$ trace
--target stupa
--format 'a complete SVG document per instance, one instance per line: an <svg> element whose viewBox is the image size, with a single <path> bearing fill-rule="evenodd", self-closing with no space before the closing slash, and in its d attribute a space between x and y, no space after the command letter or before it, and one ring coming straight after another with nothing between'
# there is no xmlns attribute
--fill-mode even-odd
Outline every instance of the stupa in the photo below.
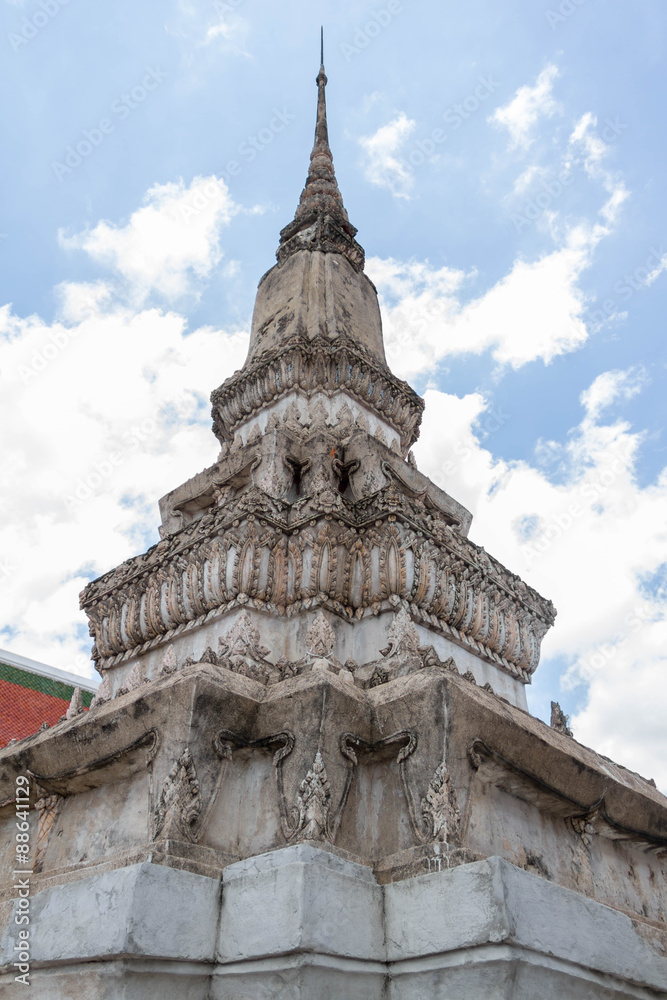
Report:
<svg viewBox="0 0 667 1000"><path fill-rule="evenodd" d="M27 981L39 1000L491 1000L667 998L667 801L652 783L575 742L556 707L551 728L528 713L525 692L556 614L553 605L468 538L472 514L418 471L411 450L419 432L424 401L386 365L378 300L336 181L328 137L323 64L319 70L316 131L308 175L294 220L282 230L276 264L259 283L246 362L212 394L214 431L221 445L217 462L162 498L160 543L89 584L80 596L94 640L93 657L103 681L88 713L75 703L62 722L0 751L2 862L0 999L19 997ZM17 809L27 816L29 852L17 848Z"/></svg>

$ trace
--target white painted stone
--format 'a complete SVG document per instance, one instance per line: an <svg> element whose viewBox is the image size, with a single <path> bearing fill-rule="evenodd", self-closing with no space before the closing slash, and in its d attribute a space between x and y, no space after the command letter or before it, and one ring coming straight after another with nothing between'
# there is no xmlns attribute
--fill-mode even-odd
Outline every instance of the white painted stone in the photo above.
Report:
<svg viewBox="0 0 667 1000"><path fill-rule="evenodd" d="M230 866L223 873L223 900L217 956L219 962L230 962L283 954L298 950L341 957L381 961L384 949L382 907L382 891L368 869L305 845L297 845Z"/></svg>
<svg viewBox="0 0 667 1000"><path fill-rule="evenodd" d="M223 872L222 894L217 880L147 863L47 889L32 898L32 972L34 995L51 1000L288 1000L492 1000L667 1000L667 959L645 924L642 934L626 915L494 858L379 887L370 869L307 844L298 844L231 865ZM1 941L5 975L0 977L0 1000L17 996L9 966L15 934L11 922Z"/></svg>
<svg viewBox="0 0 667 1000"><path fill-rule="evenodd" d="M216 880L160 865L143 863L45 889L30 899L31 937L31 958L34 963L58 963L127 955L137 955L192 961L210 961L213 955L219 905L220 885ZM18 928L12 915L0 942L0 968L11 963Z"/></svg>
<svg viewBox="0 0 667 1000"><path fill-rule="evenodd" d="M256 426L264 435L269 418L273 415L281 421L293 402L297 405L302 415L300 420L305 425L310 422L309 415L318 402L332 413L331 425L335 424L335 415L341 406L347 405L356 424L361 419L373 437L378 427L382 429L389 447L399 443L400 438L398 432L388 423L380 418L371 408L364 406L354 397L341 389L331 395L321 392L313 392L309 397L303 392L290 392L275 402L263 408L257 413L235 427L235 434L239 434L245 446Z"/></svg>
<svg viewBox="0 0 667 1000"><path fill-rule="evenodd" d="M387 958L390 963L431 954L448 953L475 945L507 943L541 957L541 967L549 969L551 959L595 973L667 992L667 956L647 939L647 927L641 935L627 915L519 869L498 857L450 870L394 883L385 887L385 906Z"/></svg>
<svg viewBox="0 0 667 1000"><path fill-rule="evenodd" d="M219 638L227 633L241 615L247 613L260 634L260 643L271 651L267 658L274 663L282 657L295 662L303 657L305 635L321 611L318 607L288 618L276 618L246 606L212 619L196 629L185 631L171 640L168 648L172 648L179 664L190 658L198 661L208 646L217 652ZM418 624L417 629L423 646L432 645L443 661L452 656L461 674L470 670L480 687L489 682L495 693L507 699L513 705L527 711L526 689L524 684L501 669L434 631ZM351 658L361 665L381 658L380 651L388 645L387 635L395 616L394 610L351 622L332 616L335 622L336 642L333 654L342 664ZM110 671L112 688L115 695L138 663L144 677L153 680L159 675L167 646L159 646L139 657L132 658Z"/></svg>

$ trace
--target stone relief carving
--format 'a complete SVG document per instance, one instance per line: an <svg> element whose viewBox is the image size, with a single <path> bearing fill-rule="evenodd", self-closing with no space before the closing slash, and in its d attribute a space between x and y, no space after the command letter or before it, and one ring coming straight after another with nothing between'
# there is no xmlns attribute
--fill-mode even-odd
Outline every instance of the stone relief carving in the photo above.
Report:
<svg viewBox="0 0 667 1000"><path fill-rule="evenodd" d="M331 792L328 777L321 753L318 749L315 756L314 763L301 783L297 795L296 824L291 838L306 839L329 839L329 814L331 803Z"/></svg>
<svg viewBox="0 0 667 1000"><path fill-rule="evenodd" d="M436 630L522 680L528 680L538 663L541 640L555 617L553 607L442 519L442 515L395 483L354 503L344 499L321 468L312 471L309 490L292 504L277 501L253 486L221 508L213 507L197 521L159 543L152 551L125 564L87 587L82 597L95 639L94 656L101 671L142 653L213 616L247 603L269 613L285 608L293 615L317 602L348 618L375 614L397 602L412 619ZM404 636L400 650L408 657L416 655Z"/></svg>
<svg viewBox="0 0 667 1000"><path fill-rule="evenodd" d="M117 692L117 697L128 693L149 682L144 678L142 670L138 662L132 669L123 683Z"/></svg>
<svg viewBox="0 0 667 1000"><path fill-rule="evenodd" d="M64 800L62 795L48 791L36 783L36 796L35 807L38 817L33 869L36 872L40 872L43 866L44 856L54 827L58 819Z"/></svg>
<svg viewBox="0 0 667 1000"><path fill-rule="evenodd" d="M580 838L585 847L591 848L593 834L615 841L626 841L643 850L663 854L667 853L667 837L649 836L613 820L608 814L604 796L598 801L589 805L574 801L562 793L487 746L482 740L476 739L468 749L468 759L482 780L497 787L523 801L534 805L542 811L562 818Z"/></svg>
<svg viewBox="0 0 667 1000"><path fill-rule="evenodd" d="M563 712L558 702L551 701L551 720L550 724L552 728L566 736L572 737L573 733L569 726L569 717Z"/></svg>
<svg viewBox="0 0 667 1000"><path fill-rule="evenodd" d="M276 778L278 801L283 835L287 841L294 835L294 824L291 810L284 790L283 762L292 753L295 743L294 734L288 730L282 731L269 736L251 740L227 730L221 730L216 734L213 743L216 754L225 765L231 761L234 751L238 749L274 749L273 762ZM220 776L219 784L224 778L224 771ZM210 811L211 803L206 811Z"/></svg>
<svg viewBox="0 0 667 1000"><path fill-rule="evenodd" d="M377 741L370 743L350 732L343 733L340 738L340 752L350 763L344 792L334 823L334 838L348 797L353 778L354 770L358 764L358 758L361 753L372 756L386 751L390 748L398 747L395 760L398 765L401 783L415 833L420 837L422 825L416 810L406 770L406 762L416 750L418 743L417 733L409 730L403 730Z"/></svg>
<svg viewBox="0 0 667 1000"><path fill-rule="evenodd" d="M581 840L585 848L589 849L592 845L592 839L596 832L595 826L590 821L590 817L574 817L569 820L574 831Z"/></svg>
<svg viewBox="0 0 667 1000"><path fill-rule="evenodd" d="M335 835L329 828L331 801L331 789L321 752L317 750L313 764L298 787L296 807L292 809L287 822L287 840L322 839L333 840Z"/></svg>
<svg viewBox="0 0 667 1000"><path fill-rule="evenodd" d="M81 688L75 687L71 698L69 706L66 712L65 717L68 721L83 713L85 709L83 704Z"/></svg>
<svg viewBox="0 0 667 1000"><path fill-rule="evenodd" d="M286 490L286 485L285 480L274 464L267 473L263 477L260 483L261 489L270 495L278 499L284 497Z"/></svg>
<svg viewBox="0 0 667 1000"><path fill-rule="evenodd" d="M212 394L214 431L221 442L232 438L235 428L251 414L268 405L279 396L298 390L309 394L319 390L324 391L335 385L375 411L400 434L406 451L416 438L424 404L409 386L397 378L370 353L347 337L341 335L335 343L322 336L306 343L296 340L253 362L226 382Z"/></svg>
<svg viewBox="0 0 667 1000"><path fill-rule="evenodd" d="M395 616L388 632L389 645L380 651L384 659L366 664L357 671L358 683L367 687L374 687L386 683L390 680L427 667L438 667L459 673L452 658L442 661L432 646L420 647L419 635L410 616L402 606Z"/></svg>
<svg viewBox="0 0 667 1000"><path fill-rule="evenodd" d="M194 762L189 749L186 748L172 767L163 784L155 810L153 828L153 840L161 835L166 838L185 838L191 841L196 839L193 828L202 810L200 787Z"/></svg>
<svg viewBox="0 0 667 1000"><path fill-rule="evenodd" d="M461 817L457 804L456 792L451 786L450 776L444 760L436 769L426 794L421 803L421 811L425 821L427 835L431 840L446 843L459 843L459 838Z"/></svg>
<svg viewBox="0 0 667 1000"><path fill-rule="evenodd" d="M313 622L307 632L305 637L306 647L312 656L326 658L332 653L336 639L334 630L321 610L316 616Z"/></svg>
<svg viewBox="0 0 667 1000"><path fill-rule="evenodd" d="M176 672L178 665L175 651L173 646L169 646L162 659L159 672L159 676L168 676Z"/></svg>
<svg viewBox="0 0 667 1000"><path fill-rule="evenodd" d="M248 613L244 611L225 635L219 639L219 649L216 661L234 671L264 683L268 682L269 678L276 674L276 670L273 664L265 658L269 655L270 650L260 644L259 630L253 625Z"/></svg>

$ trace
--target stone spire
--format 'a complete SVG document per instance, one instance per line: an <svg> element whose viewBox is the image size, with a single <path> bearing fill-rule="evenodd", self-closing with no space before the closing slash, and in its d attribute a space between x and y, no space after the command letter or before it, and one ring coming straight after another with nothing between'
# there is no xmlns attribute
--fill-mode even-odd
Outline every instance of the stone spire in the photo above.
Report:
<svg viewBox="0 0 667 1000"><path fill-rule="evenodd" d="M354 238L358 230L350 223L335 175L332 152L329 145L325 90L327 82L324 66L322 39L320 70L316 79L318 95L315 135L308 174L293 221L281 231L281 239L276 258L280 261L301 249L316 249L344 254L357 269L364 269L364 251Z"/></svg>
<svg viewBox="0 0 667 1000"><path fill-rule="evenodd" d="M385 359L377 291L363 270L363 252L355 241L335 178L327 131L324 65L317 76L318 113L309 173L294 221L283 232L277 262L259 281L245 365L212 393L214 429L221 446L217 463L161 498L161 541L154 549L88 585L82 597L95 639L94 659L109 676L112 695L174 668L165 658L167 644L173 644L177 668L194 658L271 684L319 668L335 672L362 689L422 668L429 644L443 660L463 649L466 668L518 705L525 705L525 687L537 666L541 640L554 620L553 606L467 539L472 514L418 470L409 452L417 438L424 404L414 390L392 373ZM324 653L308 646L312 634L329 644ZM288 616L303 625L286 631L281 624ZM331 620L336 649L325 627Z"/></svg>

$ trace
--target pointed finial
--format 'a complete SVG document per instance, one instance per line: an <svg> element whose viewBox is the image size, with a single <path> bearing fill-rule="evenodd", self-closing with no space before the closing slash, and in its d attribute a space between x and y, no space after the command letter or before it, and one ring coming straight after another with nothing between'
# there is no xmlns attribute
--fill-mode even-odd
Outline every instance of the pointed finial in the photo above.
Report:
<svg viewBox="0 0 667 1000"><path fill-rule="evenodd" d="M335 176L332 153L329 145L325 91L327 82L324 65L323 25L320 40L320 66L317 78L318 95L315 134L308 175L293 222L281 231L281 242L277 255L279 262L300 249L321 249L345 254L356 268L363 269L364 261L364 251L354 239L357 229L350 223ZM326 237L321 229L326 219ZM317 223L316 230L312 227Z"/></svg>

